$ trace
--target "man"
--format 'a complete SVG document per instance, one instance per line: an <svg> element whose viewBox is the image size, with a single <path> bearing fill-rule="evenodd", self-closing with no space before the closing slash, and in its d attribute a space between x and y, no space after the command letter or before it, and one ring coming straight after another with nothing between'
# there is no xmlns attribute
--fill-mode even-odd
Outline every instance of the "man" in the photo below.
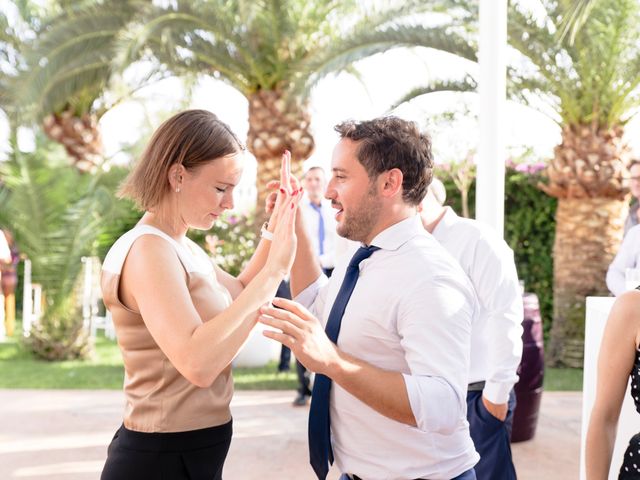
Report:
<svg viewBox="0 0 640 480"><path fill-rule="evenodd" d="M624 226L624 235L626 236L627 233L631 228L639 223L640 205L640 160L633 160L628 168L630 175L630 188L633 199L629 209L629 213Z"/></svg>
<svg viewBox="0 0 640 480"><path fill-rule="evenodd" d="M608 269L606 276L606 284L612 294L618 296L628 290L636 287L640 284L634 277L630 277L627 282L627 275L631 275L636 274L633 271L627 274L628 269L636 270L640 268L640 225L635 225L627 232L615 257Z"/></svg>
<svg viewBox="0 0 640 480"><path fill-rule="evenodd" d="M304 217L304 223L315 253L325 274L329 277L334 267L335 246L336 242L335 223L330 203L323 198L326 182L324 171L321 167L316 166L308 169L303 178L302 183L306 196L300 203L299 210ZM296 359L296 369L298 381L298 389L296 397L293 402L294 406L306 406L311 395L310 384L310 374L301 362ZM281 358L285 356L288 362L290 351L288 347L283 344ZM278 297L291 298L288 295L284 296L277 293Z"/></svg>
<svg viewBox="0 0 640 480"><path fill-rule="evenodd" d="M467 398L467 416L473 441L481 458L475 469L478 479L505 480L517 479L511 455L510 439L515 398L513 387L518 380L517 371L522 353L522 334L523 304L513 254L506 242L487 226L474 220L458 217L450 207L443 206L446 196L443 184L434 178L422 203L421 214L423 225L460 264L470 279L476 291L480 304L480 313L473 326L471 337L471 365Z"/></svg>
<svg viewBox="0 0 640 480"><path fill-rule="evenodd" d="M329 281L321 274L305 231L299 224L297 254L291 273L292 292L300 303L275 298L273 304L282 309L264 306L259 321L278 330L263 333L291 347L297 358L316 375L309 418L309 441L311 464L319 479L324 479L333 458L345 479L476 479L472 466L479 460L469 435L465 401L472 320L475 314L476 300L473 288L455 260L422 228L416 209L425 195L432 173L433 163L429 138L419 132L415 124L391 117L362 122L346 122L335 127L341 137L332 155L332 176L325 195L336 209L337 234L361 243L348 265L338 263Z"/></svg>
<svg viewBox="0 0 640 480"><path fill-rule="evenodd" d="M330 202L323 198L326 186L326 180L324 171L321 167L315 166L308 169L303 178L302 183L306 197L300 203L299 209L304 218L304 222L314 250L318 258L323 271L329 277L334 268L335 260L336 234L336 224Z"/></svg>

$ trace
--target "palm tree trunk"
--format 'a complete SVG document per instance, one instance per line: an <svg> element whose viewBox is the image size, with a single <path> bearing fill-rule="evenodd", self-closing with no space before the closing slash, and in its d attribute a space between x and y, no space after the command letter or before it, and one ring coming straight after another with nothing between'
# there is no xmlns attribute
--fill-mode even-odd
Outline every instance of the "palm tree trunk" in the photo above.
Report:
<svg viewBox="0 0 640 480"><path fill-rule="evenodd" d="M587 296L607 296L608 292L605 282L606 271L618 248L623 234L624 221L628 208L624 200L598 199L559 199L556 217L556 234L554 246L554 315L550 345L550 358L553 364L577 368L582 368L584 341L585 300Z"/></svg>
<svg viewBox="0 0 640 480"><path fill-rule="evenodd" d="M623 180L629 148L622 142L622 127L601 129L594 125L565 126L562 144L556 147L554 159L547 169L549 183L540 187L549 194L558 198L554 252L554 315L550 341L549 356L550 364L582 368L584 341L585 300L587 296L608 295L605 279L607 269L619 247L623 234L624 221L628 211L626 192Z"/></svg>
<svg viewBox="0 0 640 480"><path fill-rule="evenodd" d="M303 162L310 156L314 149L315 144L310 131L310 117L306 104L290 100L285 93L279 90L261 90L249 96L249 119L248 148L254 155L257 161L257 190L258 194L256 212L256 225L261 225L265 219L264 208L264 203L268 193L266 189L267 182L278 179L282 153L288 149L292 155L292 173L300 179L302 172Z"/></svg>
<svg viewBox="0 0 640 480"><path fill-rule="evenodd" d="M53 140L63 145L73 161L74 166L82 172L89 172L95 170L104 160L103 144L98 124L98 116L92 113L86 113L80 117L76 116L71 108L61 113L50 114L43 120L43 128L46 135Z"/></svg>

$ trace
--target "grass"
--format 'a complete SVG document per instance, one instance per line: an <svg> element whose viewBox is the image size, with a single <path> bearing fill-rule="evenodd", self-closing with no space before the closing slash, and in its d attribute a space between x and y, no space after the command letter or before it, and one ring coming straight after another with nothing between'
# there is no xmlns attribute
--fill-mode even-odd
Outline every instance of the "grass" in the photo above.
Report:
<svg viewBox="0 0 640 480"><path fill-rule="evenodd" d="M583 383L583 369L561 368L556 368L546 367L545 370L544 385L544 389L548 391L582 391Z"/></svg>
<svg viewBox="0 0 640 480"><path fill-rule="evenodd" d="M18 341L11 339L0 343L0 388L70 389L121 389L123 381L123 368L120 352L116 343L101 337L96 338L95 353L91 359L56 362L43 361L36 358ZM233 372L236 390L275 390L296 388L296 379L295 372L277 373L276 363L274 362L263 367L253 368L234 368Z"/></svg>
<svg viewBox="0 0 640 480"><path fill-rule="evenodd" d="M94 357L90 359L58 362L50 362L37 359L17 341L12 339L0 343L0 388L73 389L122 389L123 370L120 352L115 342L99 337L96 341ZM236 390L272 390L295 389L297 384L295 371L280 374L276 373L276 363L273 362L263 367L251 368L234 368L233 373ZM545 371L544 387L545 391L582 391L582 369L561 369L548 367Z"/></svg>

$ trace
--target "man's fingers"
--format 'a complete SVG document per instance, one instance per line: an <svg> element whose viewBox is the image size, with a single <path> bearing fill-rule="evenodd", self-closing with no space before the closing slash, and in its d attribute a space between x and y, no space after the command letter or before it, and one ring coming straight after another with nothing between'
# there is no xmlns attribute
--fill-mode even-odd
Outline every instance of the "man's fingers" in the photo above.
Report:
<svg viewBox="0 0 640 480"><path fill-rule="evenodd" d="M283 333L294 338L299 338L300 334L300 331L296 324L287 319L281 319L271 315L267 314L262 314L258 317L258 321L263 324L279 330Z"/></svg>
<svg viewBox="0 0 640 480"><path fill-rule="evenodd" d="M286 334L274 331L269 330L265 330L261 333L266 337L277 341L291 349L295 343L293 338Z"/></svg>
<svg viewBox="0 0 640 480"><path fill-rule="evenodd" d="M260 308L261 317L259 317L259 321L265 320L265 324L269 321L285 322L299 329L305 326L306 322L295 314L292 313L286 310L276 308L269 306L264 306ZM270 324L270 325L283 330L283 328L274 324ZM294 332L288 330L290 334Z"/></svg>
<svg viewBox="0 0 640 480"><path fill-rule="evenodd" d="M275 297L272 302L276 306L284 310L292 313L296 315L303 320L309 320L315 317L304 307L297 302L279 297Z"/></svg>

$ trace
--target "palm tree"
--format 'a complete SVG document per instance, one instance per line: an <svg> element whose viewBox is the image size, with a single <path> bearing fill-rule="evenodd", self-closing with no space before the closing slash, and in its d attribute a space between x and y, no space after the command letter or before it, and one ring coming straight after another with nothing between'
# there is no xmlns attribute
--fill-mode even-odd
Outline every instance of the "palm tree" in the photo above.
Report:
<svg viewBox="0 0 640 480"><path fill-rule="evenodd" d="M259 206L265 197L264 179L275 178L281 154L286 148L292 152L298 172L314 148L308 104L310 88L325 75L350 68L357 60L394 47L415 42L417 34L431 47L446 51L464 43L444 25L435 26L427 32L414 27L407 27L398 35L397 21L420 12L446 10L456 0L440 0L399 2L383 8L371 6L366 10L353 0L262 0L258 1L228 0L196 0L168 2L162 6L133 1L118 1L115 9L112 0L54 19L47 31L47 41L39 43L36 56L47 59L46 65L33 72L32 91L41 93L36 102L43 112L67 107L66 98L94 85L105 86L98 80L139 60L152 60L157 68L165 67L175 74L195 73L219 78L239 90L249 101L249 118L248 147L258 160ZM118 42L114 52L112 40L117 31Z"/></svg>
<svg viewBox="0 0 640 480"><path fill-rule="evenodd" d="M0 174L4 182L0 190L2 205L0 212L0 224L9 224L15 233L23 252L31 259L33 266L33 279L42 285L46 301L43 317L33 328L29 340L30 347L35 354L48 360L57 360L82 357L88 352L87 332L83 327L83 317L77 306L76 287L81 269L81 258L94 252L98 236L104 229L105 217L112 211L114 203L103 175L81 175L77 170L68 168L62 150L51 149L51 143L38 138L36 151L32 153L13 152L10 160L0 165Z"/></svg>
<svg viewBox="0 0 640 480"><path fill-rule="evenodd" d="M26 64L18 76L11 81L8 90L23 113L24 120L35 120L40 122L46 135L63 146L77 169L82 172L94 171L104 160L103 144L98 124L100 117L122 98L104 95L119 78L112 66L117 37L138 11L134 2L123 2L108 0L99 4L92 0L76 1L64 0L43 13L42 18L35 27L36 40L20 49ZM125 88L124 98L130 92ZM143 84L155 78L143 80Z"/></svg>
<svg viewBox="0 0 640 480"><path fill-rule="evenodd" d="M640 104L638 88L640 81L640 32L637 27L640 16L640 4L635 0L601 0L586 2L579 28L558 42L558 32L562 32L563 19L570 18L577 4L567 1L543 1L547 16L540 22L530 13L516 6L511 9L509 17L509 42L531 62L533 74L514 74L513 78L525 92L545 99L557 111L562 138L547 169L548 183L540 187L551 196L558 198L554 252L554 314L550 348L551 360L558 364L581 367L584 341L584 297L591 295L606 295L605 273L622 239L624 220L627 214L627 187L624 182L630 151L623 139L624 127Z"/></svg>
<svg viewBox="0 0 640 480"><path fill-rule="evenodd" d="M508 42L520 55L517 64L508 68L508 90L512 98L549 113L561 130L562 138L546 171L548 182L539 187L558 201L554 250L554 311L549 356L552 363L580 367L583 358L585 297L591 295L608 295L605 280L606 270L621 241L627 208L627 187L624 182L630 151L623 139L624 127L640 106L638 87L640 80L640 31L637 27L640 16L640 4L635 0L539 0L544 16L537 15L518 2L511 2L508 15ZM420 94L442 90L475 91L475 80L470 77L450 85L431 85L407 94L401 101L410 100ZM468 2L468 12L473 11L472 2Z"/></svg>

